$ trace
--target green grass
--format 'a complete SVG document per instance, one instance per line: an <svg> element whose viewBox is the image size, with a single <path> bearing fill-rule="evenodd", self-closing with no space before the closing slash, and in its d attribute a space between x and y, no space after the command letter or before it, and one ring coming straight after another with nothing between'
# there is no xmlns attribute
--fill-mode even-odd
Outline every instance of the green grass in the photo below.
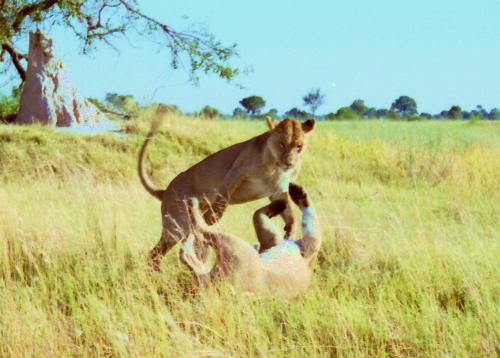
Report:
<svg viewBox="0 0 500 358"><path fill-rule="evenodd" d="M311 137L299 180L311 193L322 223L324 242L310 291L303 298L290 302L274 298L242 294L227 284L204 294L191 293L191 276L177 258L177 249L169 253L162 263L163 273L153 275L146 270L146 253L156 243L161 231L159 202L147 194L136 177L136 155L148 124L140 121L129 124L129 136L82 137L38 127L0 126L0 356L297 356L491 356L500 355L500 125L496 123L436 122L405 123L382 121L321 123ZM198 121L172 117L150 147L148 165L157 184L165 185L179 172L217 149L265 131L264 122ZM263 201L231 207L220 224L224 229L254 242L250 215Z"/></svg>

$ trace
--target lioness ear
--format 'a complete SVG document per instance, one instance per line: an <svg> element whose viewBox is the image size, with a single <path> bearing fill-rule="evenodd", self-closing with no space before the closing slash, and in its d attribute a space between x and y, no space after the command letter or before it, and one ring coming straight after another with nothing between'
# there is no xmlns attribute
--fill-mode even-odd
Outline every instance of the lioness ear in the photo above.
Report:
<svg viewBox="0 0 500 358"><path fill-rule="evenodd" d="M269 116L266 116L266 118L267 124L270 130L274 129L277 124L277 121L273 119Z"/></svg>
<svg viewBox="0 0 500 358"><path fill-rule="evenodd" d="M305 133L307 133L313 130L315 126L315 120L313 119L309 119L303 123L302 124L302 128Z"/></svg>

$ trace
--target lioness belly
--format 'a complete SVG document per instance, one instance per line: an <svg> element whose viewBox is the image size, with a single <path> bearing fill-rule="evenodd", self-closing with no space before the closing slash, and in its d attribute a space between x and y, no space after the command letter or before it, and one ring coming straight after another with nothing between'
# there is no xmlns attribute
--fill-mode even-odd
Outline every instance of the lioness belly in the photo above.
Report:
<svg viewBox="0 0 500 358"><path fill-rule="evenodd" d="M259 178L249 179L243 182L241 186L235 191L231 197L230 202L232 204L236 204L243 203L267 197L280 192L287 192L289 181L288 177L280 176L275 176L268 178Z"/></svg>
<svg viewBox="0 0 500 358"><path fill-rule="evenodd" d="M274 192L268 188L261 188L257 189L254 187L243 186L233 194L230 199L230 204L237 204L244 203L256 200L267 197L273 194Z"/></svg>

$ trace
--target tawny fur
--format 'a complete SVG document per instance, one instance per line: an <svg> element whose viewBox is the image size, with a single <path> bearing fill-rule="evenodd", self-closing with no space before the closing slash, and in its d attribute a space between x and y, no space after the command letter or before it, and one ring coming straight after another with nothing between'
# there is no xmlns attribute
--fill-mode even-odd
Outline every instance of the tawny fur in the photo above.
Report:
<svg viewBox="0 0 500 358"><path fill-rule="evenodd" d="M191 269L201 282L209 283L219 279L230 280L244 291L270 294L290 298L294 298L304 293L308 288L321 244L321 233L308 197L302 187L295 184L290 184L290 194L294 202L298 205L302 212L302 239L297 241L283 240L283 233L276 227L269 218L277 213L276 208L278 201L260 209L261 215L254 223L259 242L263 242L263 236L276 236L272 239L278 244L260 254L247 242L230 234L218 231L206 225L200 213L197 199L190 200L190 205L194 227L192 232L184 242L180 257ZM194 249L195 241L203 237L209 239L210 243L215 249L217 257L215 265L210 269L198 258Z"/></svg>
<svg viewBox="0 0 500 358"><path fill-rule="evenodd" d="M290 181L297 177L300 169L300 157L306 144L307 138L315 126L314 119L302 123L294 119L286 119L278 123L268 120L270 130L249 140L231 146L213 154L191 167L174 178L165 190L155 188L145 174L143 162L147 146L155 132L154 125L144 142L139 154L138 171L141 182L149 193L161 200L161 210L163 226L162 236L157 244L150 252L150 264L158 270L160 258L179 241L186 237L190 231L189 219L185 203L187 199L194 197L200 201L200 208L207 223L211 225L219 220L228 205L248 202L269 196L271 200L282 199L288 200L287 188ZM294 229L294 218L289 206L282 214L287 232L292 233Z"/></svg>

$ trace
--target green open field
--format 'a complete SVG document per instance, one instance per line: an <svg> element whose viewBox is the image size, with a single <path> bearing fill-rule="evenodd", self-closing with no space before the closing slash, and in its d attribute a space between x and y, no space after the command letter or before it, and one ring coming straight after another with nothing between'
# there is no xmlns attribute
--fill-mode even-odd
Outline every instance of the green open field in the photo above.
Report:
<svg viewBox="0 0 500 358"><path fill-rule="evenodd" d="M110 356L277 356L298 357L321 356L500 356L500 122L422 122L361 121L320 123L310 139L299 180L309 191L320 216L323 232L323 247L310 291L303 298L291 302L269 297L242 294L228 285L200 294L191 293L191 275L177 258L177 247L164 258L161 273L148 273L145 255L157 241L161 231L159 202L147 194L136 177L136 156L147 127L146 120L129 125L131 134L120 138L110 134L90 138L39 127L0 126L0 357ZM184 118L167 118L166 125L150 146L148 166L156 183L165 187L176 174L215 150L266 131L263 121L203 121ZM230 207L220 226L253 242L251 215L264 201Z"/></svg>

